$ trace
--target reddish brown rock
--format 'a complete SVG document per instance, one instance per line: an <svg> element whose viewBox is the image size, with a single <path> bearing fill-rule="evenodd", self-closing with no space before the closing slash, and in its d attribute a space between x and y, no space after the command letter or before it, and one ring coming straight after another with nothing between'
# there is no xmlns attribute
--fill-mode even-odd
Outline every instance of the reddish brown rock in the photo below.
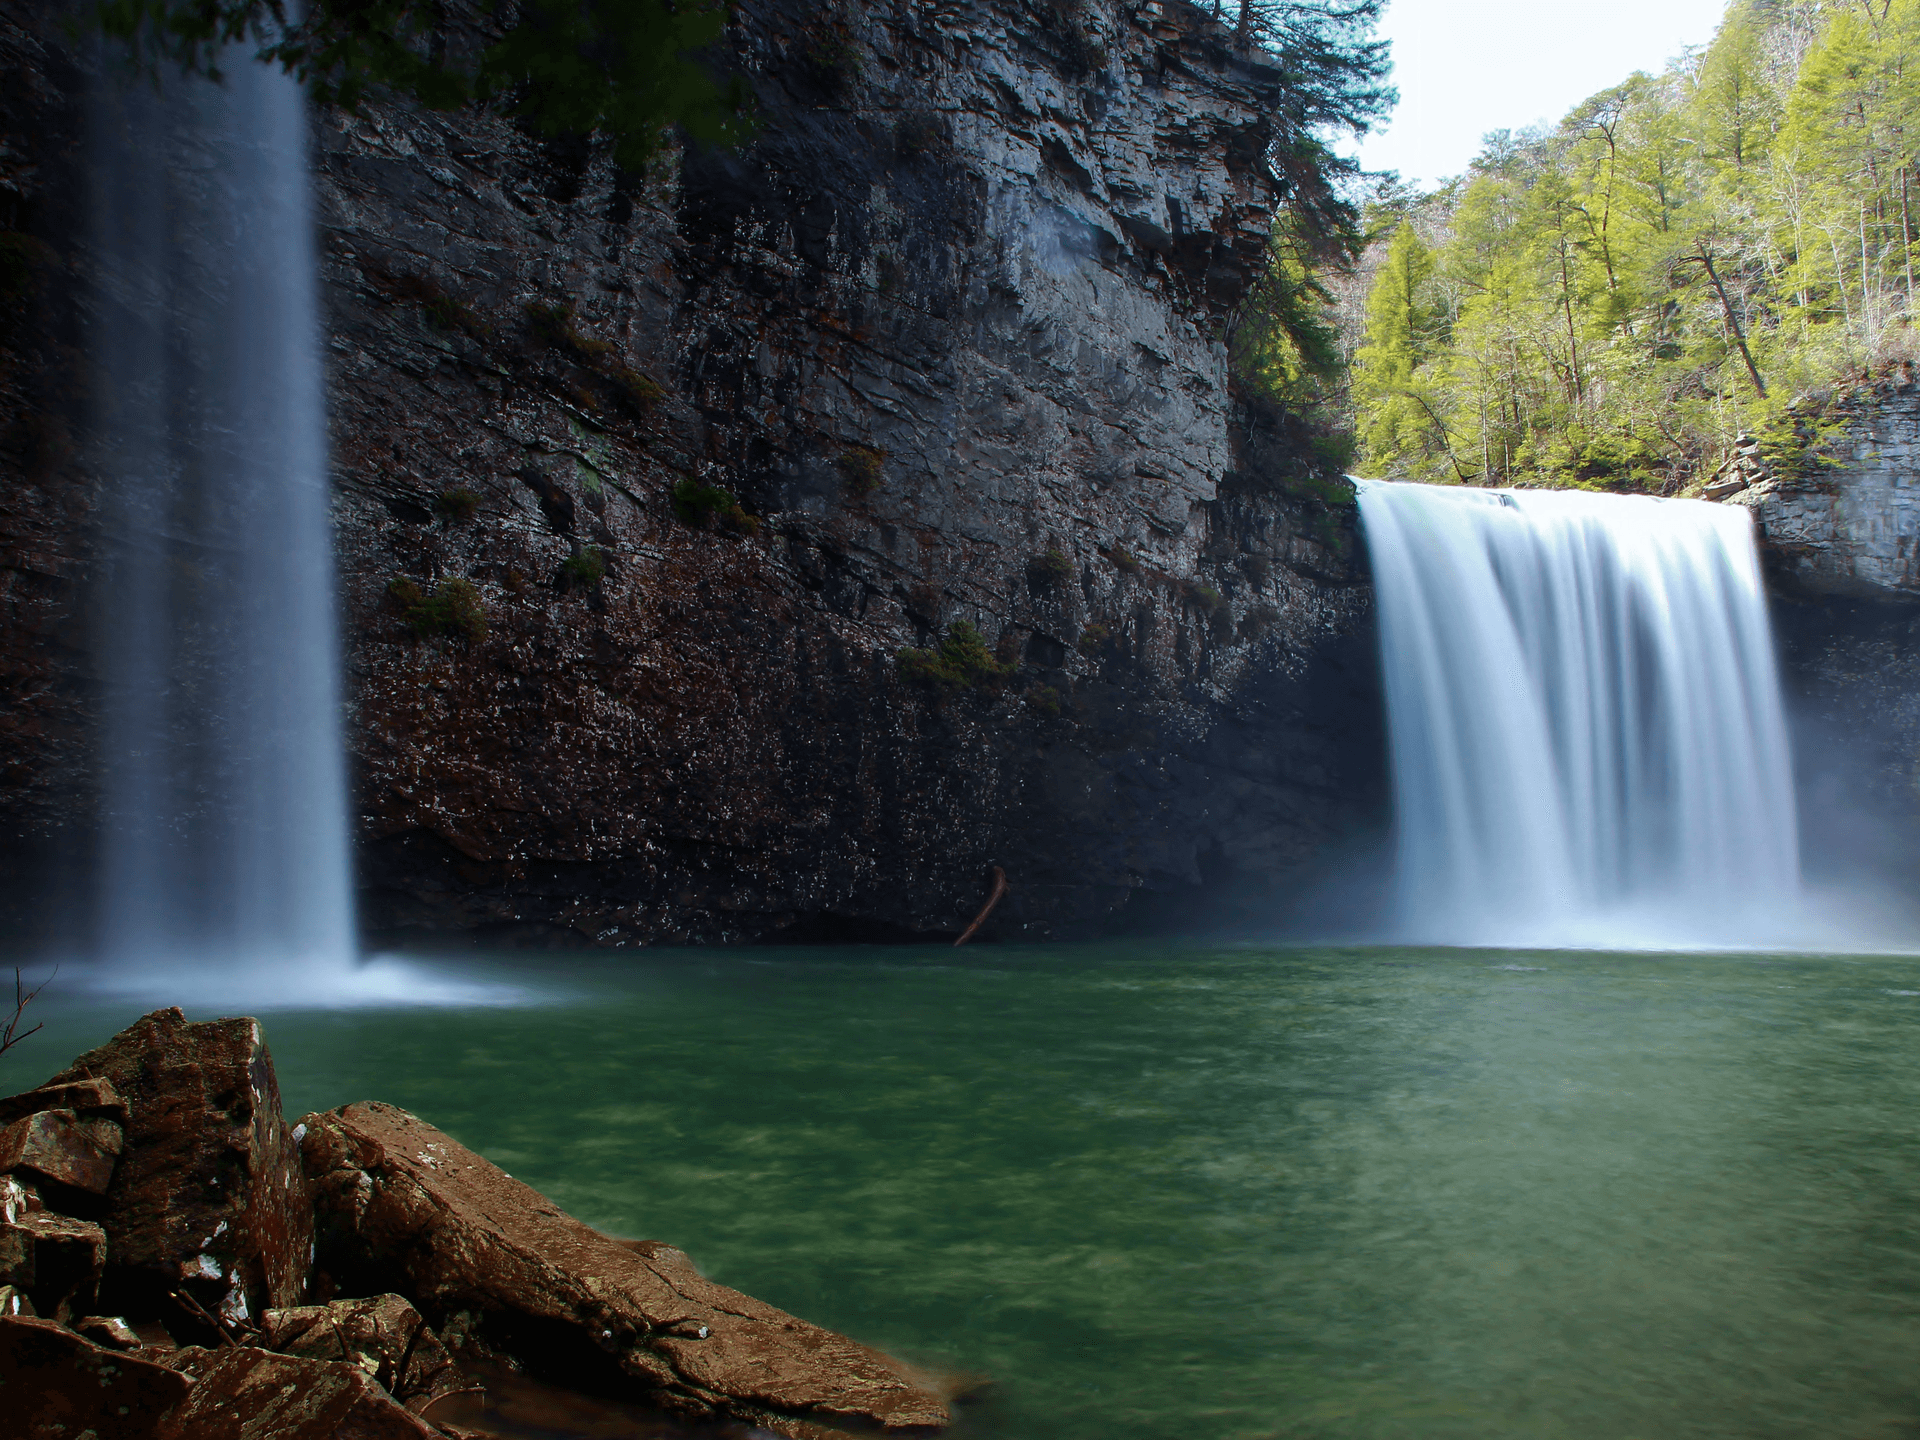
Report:
<svg viewBox="0 0 1920 1440"><path fill-rule="evenodd" d="M0 1281L28 1294L35 1313L62 1321L92 1309L100 1287L107 1247L106 1236L99 1225L46 1210L24 1213L12 1222L0 1222Z"/></svg>
<svg viewBox="0 0 1920 1440"><path fill-rule="evenodd" d="M90 1433L100 1440L140 1440L176 1433L166 1426L168 1415L188 1393L190 1381L159 1364L106 1349L48 1320L0 1317L0 1433L14 1440L76 1440Z"/></svg>
<svg viewBox="0 0 1920 1440"><path fill-rule="evenodd" d="M102 1079L89 1078L66 1083L51 1084L18 1094L0 1098L0 1127L45 1110L68 1110L87 1118L106 1118L123 1127L127 1114L126 1105L110 1083Z"/></svg>
<svg viewBox="0 0 1920 1440"><path fill-rule="evenodd" d="M142 1348L142 1341L120 1316L87 1316L74 1321L71 1328L81 1335L106 1348L121 1351L135 1351Z"/></svg>
<svg viewBox="0 0 1920 1440"><path fill-rule="evenodd" d="M439 1440L437 1433L394 1400L356 1364L295 1358L252 1347L235 1347L203 1355L190 1391L163 1431L163 1440Z"/></svg>
<svg viewBox="0 0 1920 1440"><path fill-rule="evenodd" d="M105 1289L110 1309L141 1315L169 1312L177 1289L228 1321L249 1321L266 1309L302 1303L312 1243L311 1213L295 1147L284 1123L271 1061L257 1021L241 1018L189 1024L177 1008L144 1017L49 1081L41 1091L105 1081L126 1108L125 1147L106 1193L104 1219L111 1259Z"/></svg>
<svg viewBox="0 0 1920 1440"><path fill-rule="evenodd" d="M341 1300L325 1305L270 1311L262 1321L265 1347L301 1358L346 1362L359 1366L400 1402L418 1413L443 1396L478 1388L460 1370L420 1313L400 1295L389 1294L363 1299Z"/></svg>
<svg viewBox="0 0 1920 1440"><path fill-rule="evenodd" d="M121 1145L120 1128L111 1121L83 1123L73 1110L53 1109L26 1116L0 1130L0 1172L27 1171L92 1194L106 1193Z"/></svg>
<svg viewBox="0 0 1920 1440"><path fill-rule="evenodd" d="M728 1414L789 1436L809 1437L840 1427L898 1432L939 1428L949 1419L942 1399L879 1352L704 1279L670 1246L654 1253L602 1236L436 1129L398 1108L369 1102L303 1118L303 1153L317 1206L322 1268L346 1290L399 1285L454 1343L466 1331L557 1383L646 1397L681 1414Z"/></svg>

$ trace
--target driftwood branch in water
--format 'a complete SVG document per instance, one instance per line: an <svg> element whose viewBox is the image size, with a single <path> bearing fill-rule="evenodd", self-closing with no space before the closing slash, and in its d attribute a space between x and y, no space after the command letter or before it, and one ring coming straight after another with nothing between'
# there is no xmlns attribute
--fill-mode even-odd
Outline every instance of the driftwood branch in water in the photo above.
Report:
<svg viewBox="0 0 1920 1440"><path fill-rule="evenodd" d="M954 943L955 948L966 944L986 920L1008 889L1008 884L1005 869L997 865L992 867L993 883L991 892L984 906L972 922Z"/></svg>

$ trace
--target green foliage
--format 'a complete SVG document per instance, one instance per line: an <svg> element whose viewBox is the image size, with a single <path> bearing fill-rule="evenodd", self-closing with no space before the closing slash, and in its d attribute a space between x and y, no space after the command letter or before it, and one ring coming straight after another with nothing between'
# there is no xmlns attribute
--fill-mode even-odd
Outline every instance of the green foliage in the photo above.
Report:
<svg viewBox="0 0 1920 1440"><path fill-rule="evenodd" d="M386 286L396 297L418 304L430 324L441 331L463 333L478 341L492 339L493 329L467 304L449 295L439 283L428 275L415 273L391 277Z"/></svg>
<svg viewBox="0 0 1920 1440"><path fill-rule="evenodd" d="M561 570L570 587L589 589L600 584L607 572L607 557L604 550L596 546L586 546L578 550L562 563Z"/></svg>
<svg viewBox="0 0 1920 1440"><path fill-rule="evenodd" d="M630 366L621 364L609 367L608 375L623 399L643 413L648 412L665 399L665 389L654 380Z"/></svg>
<svg viewBox="0 0 1920 1440"><path fill-rule="evenodd" d="M1030 707L1050 717L1058 717L1062 712L1062 696L1056 687L1041 684L1032 686L1025 694L1024 699Z"/></svg>
<svg viewBox="0 0 1920 1440"><path fill-rule="evenodd" d="M488 629L486 608L478 590L468 579L446 578L429 594L409 577L397 577L389 583L388 592L400 607L402 616L417 638L456 637L475 643L485 639Z"/></svg>
<svg viewBox="0 0 1920 1440"><path fill-rule="evenodd" d="M614 347L609 341L585 335L577 327L574 319L575 309L572 303L552 303L531 300L523 308L533 333L550 347L568 352L577 358L590 363L602 361L614 353Z"/></svg>
<svg viewBox="0 0 1920 1440"><path fill-rule="evenodd" d="M620 0L616 3L581 4L576 0L521 0L520 21L489 52L481 68L480 90L548 135L585 135L599 130L612 136L614 161L628 171L642 172L655 154L668 127L677 123L702 142L733 142L744 134L740 119L748 97L742 81L723 92L689 55L721 38L728 10L717 0L676 6L661 0Z"/></svg>
<svg viewBox="0 0 1920 1440"><path fill-rule="evenodd" d="M1139 573L1142 567L1137 558L1129 550L1117 545L1106 553L1109 560L1121 573L1129 575Z"/></svg>
<svg viewBox="0 0 1920 1440"><path fill-rule="evenodd" d="M481 503L481 496L469 487L455 486L444 490L437 496L433 508L442 519L451 524L463 524L471 521L477 513Z"/></svg>
<svg viewBox="0 0 1920 1440"><path fill-rule="evenodd" d="M717 523L724 528L747 534L757 533L761 522L742 508L731 492L688 475L677 482L670 495L673 512L682 523L696 527Z"/></svg>
<svg viewBox="0 0 1920 1440"><path fill-rule="evenodd" d="M1050 589L1062 587L1070 583L1074 576L1074 567L1071 559L1056 547L1051 547L1041 555L1033 557L1027 562L1027 577L1031 585L1037 588Z"/></svg>
<svg viewBox="0 0 1920 1440"><path fill-rule="evenodd" d="M1375 214L1383 235L1353 375L1353 403L1366 473L1474 483L1540 483L1672 493L1711 473L1739 434L1793 434L1785 418L1793 397L1916 356L1914 161L1920 138L1920 0L1898 0L1866 9L1799 0L1735 0L1708 51L1657 76L1639 75L1580 104L1552 131L1493 135L1469 175L1433 196L1388 195Z"/></svg>
<svg viewBox="0 0 1920 1440"><path fill-rule="evenodd" d="M880 448L863 445L846 447L838 459L838 468L847 487L856 495L867 495L877 490L882 485L883 469L888 452Z"/></svg>
<svg viewBox="0 0 1920 1440"><path fill-rule="evenodd" d="M1226 601L1217 589L1190 581L1183 584L1182 591L1185 599L1203 614L1211 616L1225 606Z"/></svg>
<svg viewBox="0 0 1920 1440"><path fill-rule="evenodd" d="M953 621L936 649L904 648L898 653L897 664L903 678L946 694L995 685L1011 676L1017 667L999 661L988 648L978 630L966 621Z"/></svg>
<svg viewBox="0 0 1920 1440"><path fill-rule="evenodd" d="M1257 281L1234 331L1234 356L1237 372L1256 392L1292 410L1305 411L1317 408L1344 367L1330 294L1315 272L1316 263L1326 263L1327 236L1317 246L1293 212L1283 212L1271 230L1267 269ZM1342 264L1359 243L1358 231L1346 225L1336 238L1334 261Z"/></svg>
<svg viewBox="0 0 1920 1440"><path fill-rule="evenodd" d="M677 125L702 142L731 143L744 136L748 93L742 81L719 87L694 55L723 35L728 10L721 0L593 0L527 0L490 7L507 22L504 34L471 61L457 60L439 40L440 7L431 0L318 0L299 8L276 0L97 0L92 14L103 33L126 43L137 63L157 75L163 65L217 76L219 55L228 44L249 44L258 60L278 64L305 82L317 100L353 108L371 91L397 92L441 111L476 102L524 121L549 138L605 134L617 164L631 172L644 172L669 128Z"/></svg>
<svg viewBox="0 0 1920 1440"><path fill-rule="evenodd" d="M1098 656L1111 637L1111 632L1105 624L1093 623L1083 629L1076 643L1076 647L1081 654L1090 658Z"/></svg>
<svg viewBox="0 0 1920 1440"><path fill-rule="evenodd" d="M617 347L609 341L583 333L576 323L574 305L568 302L529 301L522 309L533 335L551 349L562 352L595 371L611 387L616 398L644 417L665 399L666 391L658 382L620 359ZM579 407L597 413L602 409L601 397L576 381L566 381L561 387Z"/></svg>

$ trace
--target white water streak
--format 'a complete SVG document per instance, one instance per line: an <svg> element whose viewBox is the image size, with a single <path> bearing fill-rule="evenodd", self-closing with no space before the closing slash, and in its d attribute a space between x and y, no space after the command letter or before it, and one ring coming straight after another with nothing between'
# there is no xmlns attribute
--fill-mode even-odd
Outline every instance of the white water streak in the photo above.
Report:
<svg viewBox="0 0 1920 1440"><path fill-rule="evenodd" d="M323 393L304 101L295 81L234 51L222 84L166 72L160 86L102 67L90 107L89 155L97 273L89 345L95 361L94 460L105 480L103 582L95 603L102 665L103 845L100 872L100 945L107 959L134 973L242 972L255 987L275 975L309 986L348 974L353 956Z"/></svg>
<svg viewBox="0 0 1920 1440"><path fill-rule="evenodd" d="M1395 790L1398 851L1397 933L1422 943L1641 946L1778 944L1801 916L1798 847L1787 732L1749 512L1704 502L1362 481L1359 500L1376 583Z"/></svg>

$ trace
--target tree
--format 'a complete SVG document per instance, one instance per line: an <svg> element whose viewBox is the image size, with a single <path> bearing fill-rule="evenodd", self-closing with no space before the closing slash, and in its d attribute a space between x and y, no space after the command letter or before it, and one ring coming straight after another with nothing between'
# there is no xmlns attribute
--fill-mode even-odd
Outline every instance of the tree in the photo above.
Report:
<svg viewBox="0 0 1920 1440"><path fill-rule="evenodd" d="M1395 231L1368 297L1365 339L1355 356L1353 390L1363 462L1375 471L1429 476L1443 463L1460 480L1468 477L1453 455L1445 422L1418 375L1429 354L1438 328L1430 297L1433 258L1411 223L1403 220Z"/></svg>
<svg viewBox="0 0 1920 1440"><path fill-rule="evenodd" d="M696 53L722 36L728 16L724 0L522 0L499 39L470 55L444 45L436 0L316 0L303 11L292 11L280 0L99 0L96 13L103 32L128 44L137 63L155 73L164 65L215 76L229 47L251 47L254 58L279 65L306 83L317 99L354 108L370 89L389 89L438 110L479 102L523 119L549 137L602 131L612 139L615 160L628 170L643 170L669 128L677 125L699 140L722 142L742 135L748 94L743 80L718 85Z"/></svg>

